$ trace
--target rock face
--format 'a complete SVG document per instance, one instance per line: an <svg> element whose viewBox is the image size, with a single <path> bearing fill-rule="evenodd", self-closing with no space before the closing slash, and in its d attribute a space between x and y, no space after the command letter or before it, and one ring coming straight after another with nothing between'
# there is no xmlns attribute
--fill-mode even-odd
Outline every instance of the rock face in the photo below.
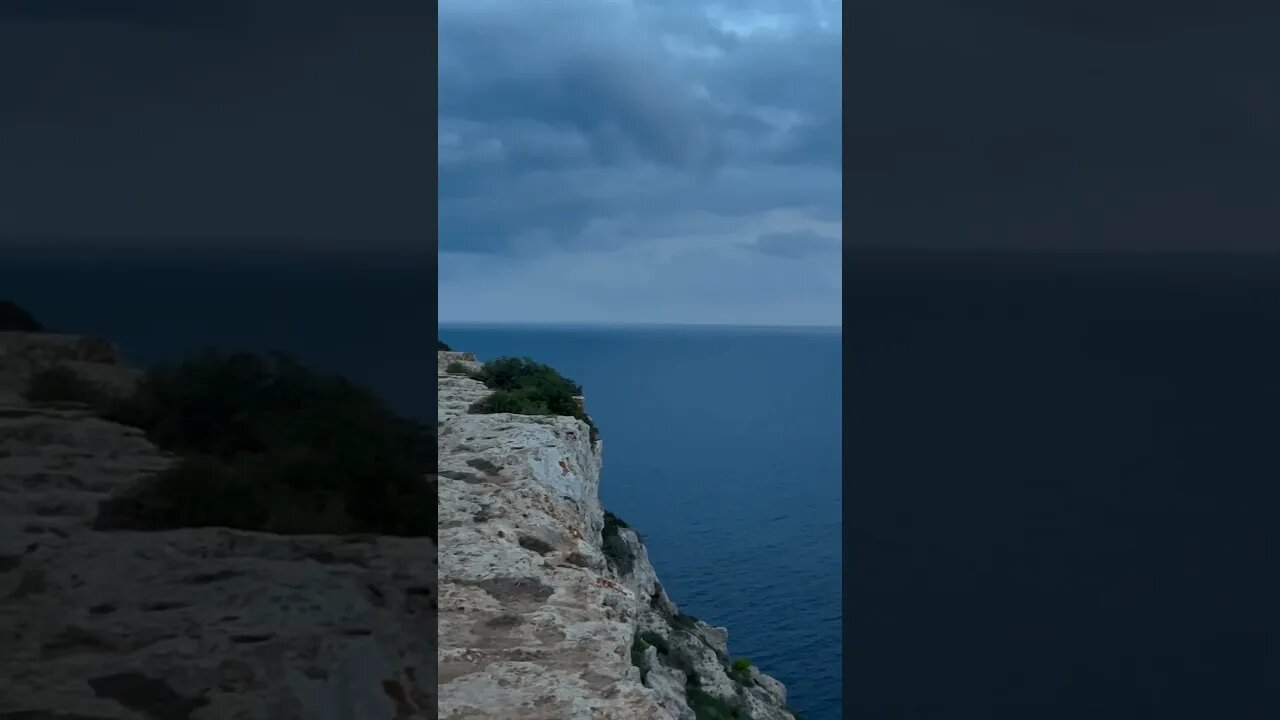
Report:
<svg viewBox="0 0 1280 720"><path fill-rule="evenodd" d="M502 414L468 414L467 408L490 391L465 373L480 367L469 353L438 352L438 438L440 539L439 711L444 720L691 720L729 715L711 714L716 709L736 709L738 719L790 720L783 684L750 668L732 671L727 646L727 632L680 613L664 592L638 535L602 510L598 497L602 443L591 441L588 426L575 418Z"/></svg>
<svg viewBox="0 0 1280 720"><path fill-rule="evenodd" d="M95 417L87 408L70 404L35 406L23 400L20 392L30 374L52 364L67 364L91 382L124 388L138 373L120 366L109 344L77 337L0 333L0 718L83 720L403 720L436 717L436 548L429 538L285 536L211 528L155 532L99 532L92 528L98 502L141 477L167 467L174 459L153 446L139 431Z"/></svg>

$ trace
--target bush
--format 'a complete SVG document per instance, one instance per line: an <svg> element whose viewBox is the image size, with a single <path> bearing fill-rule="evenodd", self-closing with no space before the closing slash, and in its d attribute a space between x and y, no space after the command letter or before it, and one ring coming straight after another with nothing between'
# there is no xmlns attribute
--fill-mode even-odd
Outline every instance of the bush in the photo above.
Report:
<svg viewBox="0 0 1280 720"><path fill-rule="evenodd" d="M438 339L437 342L437 351L445 351L447 352L452 351L450 347L442 341Z"/></svg>
<svg viewBox="0 0 1280 720"><path fill-rule="evenodd" d="M0 331L23 332L42 332L46 329L28 312L12 302L0 300Z"/></svg>
<svg viewBox="0 0 1280 720"><path fill-rule="evenodd" d="M695 686L688 686L686 692L688 705L694 712L697 720L750 720L750 716L744 711L740 710L727 702L706 692Z"/></svg>
<svg viewBox="0 0 1280 720"><path fill-rule="evenodd" d="M566 378L549 366L524 358L504 357L485 363L481 371L473 376L495 391L492 395L474 404L470 411L477 413L505 413L572 416L586 423L589 428L591 441L596 442L599 437L598 430L575 397L582 394L581 386Z"/></svg>
<svg viewBox="0 0 1280 720"><path fill-rule="evenodd" d="M660 655L670 655L671 649L667 640L661 635L652 631L643 631L639 636L640 640L647 645L654 646Z"/></svg>
<svg viewBox="0 0 1280 720"><path fill-rule="evenodd" d="M139 529L216 526L290 534L359 532L436 537L436 496L425 477L435 466L435 446L426 427L393 415L372 393L342 378L317 375L285 355L222 354L211 349L176 366L155 368L146 376L134 396L109 407L109 418L142 428L156 445L184 456L174 467L139 484L133 491L104 505L100 520L104 527Z"/></svg>
<svg viewBox="0 0 1280 720"><path fill-rule="evenodd" d="M747 658L739 658L731 663L729 670L729 676L740 684L747 685L751 680L751 675L750 671L751 665L751 661Z"/></svg>
<svg viewBox="0 0 1280 720"><path fill-rule="evenodd" d="M633 665L641 670L641 682L643 683L647 676L648 670L645 665L644 656L648 644L638 632L633 635L633 641L630 651L630 658Z"/></svg>
<svg viewBox="0 0 1280 720"><path fill-rule="evenodd" d="M604 525L602 531L602 549L608 562L620 575L624 576L633 572L635 559L630 547L620 536L619 529L627 527L626 523L607 510L604 514Z"/></svg>
<svg viewBox="0 0 1280 720"><path fill-rule="evenodd" d="M692 615L677 611L677 613L669 619L669 624L676 629L688 632L693 632L697 631L700 619Z"/></svg>
<svg viewBox="0 0 1280 720"><path fill-rule="evenodd" d="M63 402L67 401L80 402L96 405L103 401L103 397L99 390L66 366L55 366L34 373L30 378L23 395L30 402Z"/></svg>
<svg viewBox="0 0 1280 720"><path fill-rule="evenodd" d="M447 373L464 375L483 382L483 373L472 370L468 365L458 361L452 361L445 368Z"/></svg>

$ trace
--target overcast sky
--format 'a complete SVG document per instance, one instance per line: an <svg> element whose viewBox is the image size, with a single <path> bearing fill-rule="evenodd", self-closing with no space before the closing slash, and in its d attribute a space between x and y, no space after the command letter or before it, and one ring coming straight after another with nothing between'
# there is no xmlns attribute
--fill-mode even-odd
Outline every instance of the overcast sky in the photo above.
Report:
<svg viewBox="0 0 1280 720"><path fill-rule="evenodd" d="M1280 84L1276 78L1280 4L1272 0L973 0L891 0L857 3L845 52L850 115L842 119L841 3L828 0L445 0L439 10L438 97L430 96L436 9L420 0L117 0L12 0L0 3L0 253L13 254L15 238L38 236L45 246L80 240L102 248L210 245L223 257L268 245L366 255L394 246L431 252L438 231L440 318L447 321L675 321L786 324L837 323L839 316L841 247L1139 250L1277 250L1280 244ZM439 222L432 226L432 120L437 121ZM842 149L849 203L842 209Z"/></svg>
<svg viewBox="0 0 1280 720"><path fill-rule="evenodd" d="M838 325L840 316L841 200L841 3L804 0L597 2L585 0L442 0L439 15L439 292L441 321L671 322Z"/></svg>

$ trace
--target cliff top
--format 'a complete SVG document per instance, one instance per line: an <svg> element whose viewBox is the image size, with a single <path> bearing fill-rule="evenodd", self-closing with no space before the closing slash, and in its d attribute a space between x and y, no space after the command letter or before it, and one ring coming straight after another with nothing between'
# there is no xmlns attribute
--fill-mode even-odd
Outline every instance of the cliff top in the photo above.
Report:
<svg viewBox="0 0 1280 720"><path fill-rule="evenodd" d="M239 355L196 356L189 364L146 373L123 366L110 343L80 336L0 332L0 560L0 716L135 720L154 717L196 720L233 717L249 720L339 720L350 717L421 718L435 717L435 545L430 538L345 533L295 534L319 522L342 522L348 512L302 505L303 496L259 493L287 478L321 491L310 498L339 497L342 479L361 480L362 467L360 455L318 457L269 451L284 438L306 438L315 428L296 422L267 422L270 390L330 390L289 400L347 398L346 411L374 412L359 391L306 374L275 374ZM267 441L247 467L229 460L255 438ZM342 475L310 470L339 458ZM263 531L273 517L296 524ZM421 467L415 477L434 501ZM206 455L200 463L189 464L192 451ZM226 415L218 408L257 411Z"/></svg>
<svg viewBox="0 0 1280 720"><path fill-rule="evenodd" d="M549 367L507 358L480 364L470 353L438 351L438 458L440 513L440 716L449 720L498 720L518 717L533 720L717 720L724 718L791 720L782 684L728 655L727 632L681 613L665 594L638 535L599 505L602 444L596 440L575 383L547 380ZM506 390L536 388L545 394L547 384L564 397L552 401L532 391L514 412L495 412L492 397Z"/></svg>

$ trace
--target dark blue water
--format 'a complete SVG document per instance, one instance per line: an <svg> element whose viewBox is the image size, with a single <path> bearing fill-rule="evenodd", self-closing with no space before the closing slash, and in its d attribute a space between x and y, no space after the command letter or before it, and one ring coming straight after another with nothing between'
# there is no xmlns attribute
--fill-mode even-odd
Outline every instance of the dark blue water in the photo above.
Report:
<svg viewBox="0 0 1280 720"><path fill-rule="evenodd" d="M101 335L118 343L128 362L142 366L177 360L206 346L249 351L285 350L294 354L311 367L345 375L377 392L398 412L423 421L435 418L431 319L434 289L432 276L415 267L375 268L334 264L276 262L261 264L195 263L163 258L148 262L136 257L116 262L102 259L30 261L0 257L0 298L9 299L26 308L51 331Z"/></svg>
<svg viewBox="0 0 1280 720"><path fill-rule="evenodd" d="M897 266L861 264L847 283L846 550L849 716L884 719L1276 718L1280 649L1280 551L1280 274L1273 263L1234 259L1093 259L956 263L908 257Z"/></svg>
<svg viewBox="0 0 1280 720"><path fill-rule="evenodd" d="M841 340L838 332L720 328L577 329L445 327L440 337L456 349L475 352L481 360L503 355L527 356L551 365L583 385L589 412L599 426L604 444L603 503L643 534L662 583L683 610L730 630L730 649L787 684L792 705L813 720L840 719L841 682Z"/></svg>

